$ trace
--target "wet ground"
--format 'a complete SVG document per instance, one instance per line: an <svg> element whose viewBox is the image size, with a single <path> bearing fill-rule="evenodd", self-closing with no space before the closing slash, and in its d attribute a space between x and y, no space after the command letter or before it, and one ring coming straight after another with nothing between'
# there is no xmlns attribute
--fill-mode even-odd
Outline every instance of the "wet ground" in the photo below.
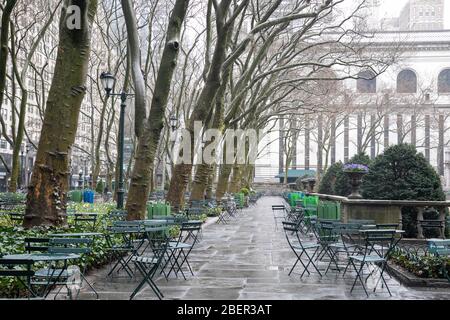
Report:
<svg viewBox="0 0 450 320"><path fill-rule="evenodd" d="M270 300L311 299L368 299L360 285L350 294L350 289L355 276L355 272L348 272L344 278L338 271L332 271L321 278L316 272L299 279L302 270L299 266L292 275L288 276L289 270L295 261L295 257L288 246L284 233L280 227L276 230L271 208L272 204L282 204L284 199L277 197L264 197L253 207L243 210L239 217L230 221L227 225L212 223L204 228L202 240L191 254L190 260L195 276L187 275L187 279L173 277L167 281L162 277L155 281L167 299L192 299L196 300L233 299L266 299ZM131 293L139 283L139 279L131 279L122 274L111 279L106 277L109 267L92 271L88 278L100 295L100 299L128 299ZM387 277L392 294L391 298L386 289L379 286L376 292L370 294L370 299L450 299L450 289L413 289L402 286L395 279ZM156 296L147 285L135 299L156 299ZM80 295L80 299L96 299L85 287ZM324 271L328 262L319 263L319 269ZM375 284L369 280L369 288Z"/></svg>

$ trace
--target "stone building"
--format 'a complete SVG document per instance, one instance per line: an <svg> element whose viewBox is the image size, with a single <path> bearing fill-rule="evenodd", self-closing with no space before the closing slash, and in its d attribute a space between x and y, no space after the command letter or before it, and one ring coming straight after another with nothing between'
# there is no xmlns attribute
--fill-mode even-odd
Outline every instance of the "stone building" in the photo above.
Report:
<svg viewBox="0 0 450 320"><path fill-rule="evenodd" d="M444 1L412 0L406 4L398 18L390 17L383 20L372 21L376 26L369 50L389 50L393 48L401 48L400 58L383 73L376 77L370 70L361 70L361 80L348 79L342 82L348 99L343 104L334 106L337 112L329 114L317 114L304 122L309 124L300 129L296 145L296 152L290 167L301 169L322 171L329 165L337 161L346 161L358 152L363 151L373 158L390 145L403 142L414 144L441 176L446 185L450 187L450 30L444 30ZM284 170L285 159L280 152L284 147L282 143L267 143L271 141L277 141L281 136L278 131L265 138L261 145L261 156L257 163L256 174L256 181L271 180L280 172ZM326 142L329 147L327 151L323 150L323 136L330 136ZM374 1L372 9L379 11L379 2ZM324 97L325 104L328 97Z"/></svg>

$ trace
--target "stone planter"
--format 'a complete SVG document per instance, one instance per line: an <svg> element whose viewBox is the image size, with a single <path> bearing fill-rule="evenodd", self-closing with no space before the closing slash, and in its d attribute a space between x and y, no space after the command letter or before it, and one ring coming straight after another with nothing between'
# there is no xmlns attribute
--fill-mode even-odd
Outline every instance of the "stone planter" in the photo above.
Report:
<svg viewBox="0 0 450 320"><path fill-rule="evenodd" d="M316 182L316 179L315 178L311 178L309 179L308 180L308 192L313 193L314 191L315 186Z"/></svg>
<svg viewBox="0 0 450 320"><path fill-rule="evenodd" d="M309 178L301 180L302 183L305 191L309 193L313 193L314 192L315 182L316 184L316 179L314 178Z"/></svg>
<svg viewBox="0 0 450 320"><path fill-rule="evenodd" d="M305 180L301 180L301 182L303 186L303 191L305 191L305 193L308 189L308 183L307 179L303 179Z"/></svg>
<svg viewBox="0 0 450 320"><path fill-rule="evenodd" d="M351 193L348 197L348 199L361 199L363 198L361 194L360 193L360 186L362 182L362 179L366 172L350 171L343 171L346 173L350 180L351 189Z"/></svg>

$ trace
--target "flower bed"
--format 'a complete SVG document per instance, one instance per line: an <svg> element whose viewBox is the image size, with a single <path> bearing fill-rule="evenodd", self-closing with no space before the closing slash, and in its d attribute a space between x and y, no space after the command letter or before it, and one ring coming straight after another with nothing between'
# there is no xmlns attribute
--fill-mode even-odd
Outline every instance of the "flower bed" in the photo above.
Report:
<svg viewBox="0 0 450 320"><path fill-rule="evenodd" d="M427 254L422 256L409 254L405 252L396 252L391 255L391 261L397 265L401 266L409 272L420 278L437 279L446 279L446 276L443 271L443 263L447 264L446 265L447 274L450 274L450 258L441 258L431 255Z"/></svg>
<svg viewBox="0 0 450 320"><path fill-rule="evenodd" d="M81 226L70 226L71 218L69 218L69 227L61 228L50 227L42 228L35 228L27 230L20 226L11 226L7 216L0 216L0 255L24 253L25 249L24 244L24 238L47 237L48 234L55 233L77 233L87 231ZM86 266L87 270L100 267L106 265L109 261L108 246L105 237L97 237L94 241L91 254L83 256L79 262L79 266ZM115 204L111 203L95 204L71 203L68 207L69 210L74 208L78 212L100 213L95 230L88 230L94 232L105 233L108 222L108 213L115 208ZM0 298L12 298L22 296L25 292L22 284L16 278L10 278L0 277ZM179 227L173 226L169 232L170 236L175 237L179 231ZM116 241L120 241L121 237L117 237Z"/></svg>

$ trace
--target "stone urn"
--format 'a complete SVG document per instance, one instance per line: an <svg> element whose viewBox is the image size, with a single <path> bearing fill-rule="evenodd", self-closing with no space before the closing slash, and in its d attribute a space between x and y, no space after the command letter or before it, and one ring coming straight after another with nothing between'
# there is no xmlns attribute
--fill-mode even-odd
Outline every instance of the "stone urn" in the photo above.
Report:
<svg viewBox="0 0 450 320"><path fill-rule="evenodd" d="M361 199L363 198L361 194L360 193L360 187L362 183L362 180L364 176L368 172L358 171L344 171L347 175L349 177L351 188L351 194L347 197L350 199Z"/></svg>
<svg viewBox="0 0 450 320"><path fill-rule="evenodd" d="M305 179L301 180L301 182L303 186L303 190L306 192L308 189L308 179Z"/></svg>
<svg viewBox="0 0 450 320"><path fill-rule="evenodd" d="M314 191L315 186L316 182L316 179L314 178L309 178L308 180L307 178L308 186L308 191L309 193L313 193Z"/></svg>

